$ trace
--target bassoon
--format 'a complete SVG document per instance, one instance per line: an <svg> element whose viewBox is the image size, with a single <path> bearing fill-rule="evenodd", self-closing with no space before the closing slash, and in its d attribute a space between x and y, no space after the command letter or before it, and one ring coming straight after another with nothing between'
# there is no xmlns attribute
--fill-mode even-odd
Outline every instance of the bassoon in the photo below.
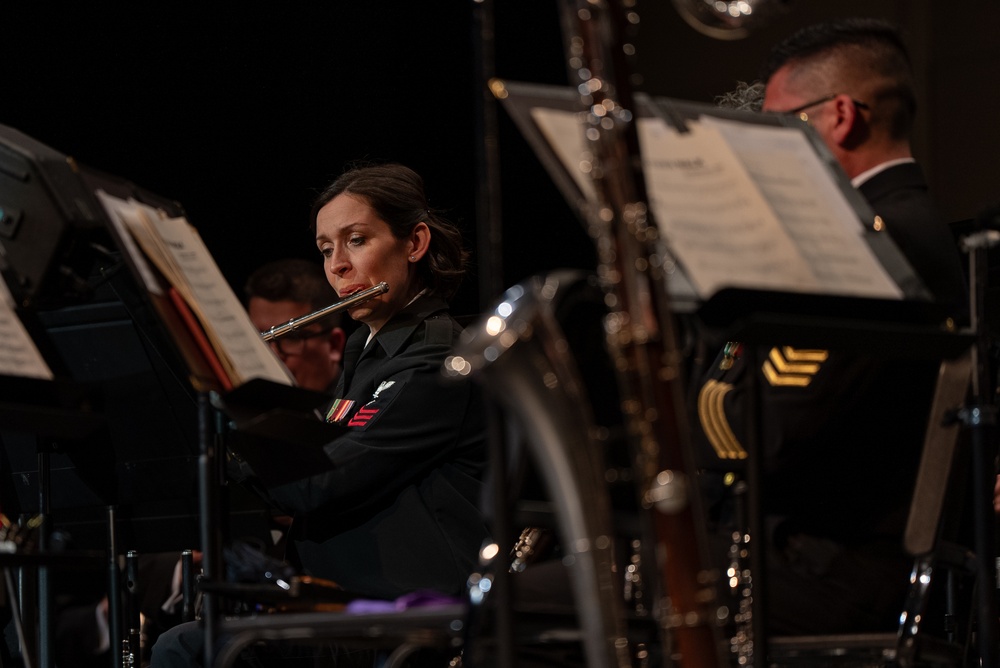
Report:
<svg viewBox="0 0 1000 668"><path fill-rule="evenodd" d="M683 667L709 667L722 665L719 628L727 612L715 604L714 577L707 565L707 542L695 476L683 386L682 359L668 291L668 274L673 265L648 209L627 60L635 50L626 37L626 28L638 24L634 0L560 0L571 81L580 90L588 149L580 164L593 180L597 195L587 208L587 224L598 249L598 273L609 309L605 324L607 346L617 373L640 502L655 545L655 572L663 597L655 610L665 645Z"/></svg>

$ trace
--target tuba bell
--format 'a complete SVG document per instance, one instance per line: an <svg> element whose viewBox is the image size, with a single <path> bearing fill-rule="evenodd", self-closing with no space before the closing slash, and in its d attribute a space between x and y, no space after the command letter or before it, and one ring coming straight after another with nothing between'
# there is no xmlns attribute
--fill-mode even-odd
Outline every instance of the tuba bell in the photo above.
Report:
<svg viewBox="0 0 1000 668"><path fill-rule="evenodd" d="M788 0L672 0L675 8L680 16L694 29L707 36L723 40L738 40L746 37L754 30L762 25L787 4Z"/></svg>
<svg viewBox="0 0 1000 668"><path fill-rule="evenodd" d="M470 376L484 384L493 399L523 427L528 449L543 479L554 510L580 624L587 665L591 668L627 668L632 665L626 636L624 603L614 570L615 531L612 523L603 456L584 384L556 313L560 303L585 278L579 272L563 272L532 278L508 289L492 310L467 331L462 343L445 362L445 375L455 378Z"/></svg>

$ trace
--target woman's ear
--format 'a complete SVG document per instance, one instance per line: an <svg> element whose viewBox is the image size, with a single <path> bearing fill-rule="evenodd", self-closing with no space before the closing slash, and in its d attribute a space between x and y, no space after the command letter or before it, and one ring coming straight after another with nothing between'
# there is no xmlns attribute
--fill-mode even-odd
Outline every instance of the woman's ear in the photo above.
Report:
<svg viewBox="0 0 1000 668"><path fill-rule="evenodd" d="M414 262L419 261L428 250L431 236L430 228L425 222L421 221L412 229L410 236L408 254L410 259Z"/></svg>

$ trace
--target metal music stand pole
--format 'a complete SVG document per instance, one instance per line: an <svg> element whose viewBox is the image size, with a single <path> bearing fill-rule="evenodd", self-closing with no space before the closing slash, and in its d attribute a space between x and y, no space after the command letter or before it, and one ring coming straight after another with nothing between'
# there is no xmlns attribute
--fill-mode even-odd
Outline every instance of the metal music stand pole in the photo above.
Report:
<svg viewBox="0 0 1000 668"><path fill-rule="evenodd" d="M511 668L515 665L513 647L514 643L513 580L508 571L509 538L513 535L511 517L513 504L508 493L508 453L504 436L504 418L496 399L490 396L487 411L488 435L490 451L490 463L494 477L493 494L495 539L501 548L495 560L496 568L494 575L494 593L496 601L495 619L496 631L496 668Z"/></svg>
<svg viewBox="0 0 1000 668"><path fill-rule="evenodd" d="M975 526L974 535L978 588L976 605L977 615L977 635L981 665L997 666L998 642L996 600L996 575L995 516L992 506L993 488L997 473L995 461L997 450L995 442L996 408L986 395L990 385L987 367L989 341L986 333L985 314L986 265L988 247L1000 242L1000 233L994 230L984 230L964 238L961 243L969 258L970 308L971 327L976 339L973 349L972 397L969 406L960 412L960 419L970 433L972 450L973 506Z"/></svg>
<svg viewBox="0 0 1000 668"><path fill-rule="evenodd" d="M476 198L477 224L476 232L479 263L479 300L481 305L486 305L503 292L502 214L499 155L498 151L499 139L496 104L489 87L489 82L495 75L495 40L493 0L473 0L474 31L472 36L475 49L479 94L477 98L477 148L476 152L477 172Z"/></svg>
<svg viewBox="0 0 1000 668"><path fill-rule="evenodd" d="M207 392L201 390L198 394L198 433L200 452L198 463L199 481L202 562L205 581L211 583L220 582L222 573L221 542L218 523L219 493L219 461L213 424L213 410ZM219 619L218 595L209 591L204 591L202 601L202 622L204 630L204 665L208 667L213 665L216 636Z"/></svg>
<svg viewBox="0 0 1000 668"><path fill-rule="evenodd" d="M139 584L139 556L137 551L129 550L126 554L126 575L125 580L126 602L126 634L129 664L130 668L139 668L141 664L141 618Z"/></svg>
<svg viewBox="0 0 1000 668"><path fill-rule="evenodd" d="M181 579L182 585L182 594L183 598L181 618L183 622L195 621L195 595L193 553L192 550L184 550L181 555L182 573Z"/></svg>
<svg viewBox="0 0 1000 668"><path fill-rule="evenodd" d="M37 576L38 606L38 636L39 647L38 662L39 668L54 668L54 657L52 651L54 645L53 594L51 586L50 567L42 563L38 568ZM48 553L50 546L50 464L50 455L52 444L50 440L46 439L39 443L38 458L38 476L39 512L41 519L38 535L38 552L43 555Z"/></svg>
<svg viewBox="0 0 1000 668"><path fill-rule="evenodd" d="M108 602L109 639L113 661L117 666L122 652L124 636L123 629L123 621L125 616L122 610L122 600L121 575L118 563L118 541L116 509L114 505L106 507L108 527L106 564L108 587L107 593Z"/></svg>

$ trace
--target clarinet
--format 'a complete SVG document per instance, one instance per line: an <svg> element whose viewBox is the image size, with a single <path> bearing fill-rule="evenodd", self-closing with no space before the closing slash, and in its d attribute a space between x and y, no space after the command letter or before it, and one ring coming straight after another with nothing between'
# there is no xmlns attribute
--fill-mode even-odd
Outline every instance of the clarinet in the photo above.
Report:
<svg viewBox="0 0 1000 668"><path fill-rule="evenodd" d="M126 572L127 622L128 628L127 637L122 640L122 668L138 668L141 662L141 622L138 599L138 552L130 550L126 554Z"/></svg>
<svg viewBox="0 0 1000 668"><path fill-rule="evenodd" d="M135 654L131 647L131 642L127 639L122 639L122 668L135 668L138 662L137 662Z"/></svg>
<svg viewBox="0 0 1000 668"><path fill-rule="evenodd" d="M706 566L708 553L688 434L681 367L664 268L667 258L648 210L625 55L635 50L622 37L622 26L637 24L633 0L561 0L571 81L581 92L589 154L581 159L588 162L598 198L590 207L587 221L598 252L598 275L604 287L610 311L605 324L609 352L617 370L643 518L664 558L645 557L646 564L661 564L653 576L661 596L655 609L665 648L677 649L682 667L711 667L723 664L718 627L728 611L715 606L714 574Z"/></svg>

